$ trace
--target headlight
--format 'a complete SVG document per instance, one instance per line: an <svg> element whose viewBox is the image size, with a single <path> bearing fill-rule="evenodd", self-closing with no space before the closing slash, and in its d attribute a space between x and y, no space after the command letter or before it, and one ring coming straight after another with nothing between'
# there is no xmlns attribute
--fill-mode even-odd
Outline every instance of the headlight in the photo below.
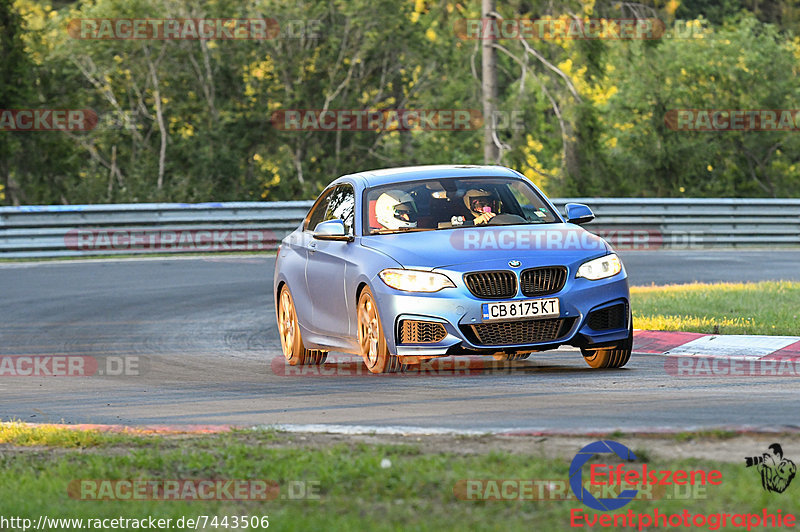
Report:
<svg viewBox="0 0 800 532"><path fill-rule="evenodd" d="M576 277L582 277L591 280L597 280L607 278L620 273L622 265L617 255L613 253L584 263L579 268Z"/></svg>
<svg viewBox="0 0 800 532"><path fill-rule="evenodd" d="M455 287L453 283L447 276L442 274L424 271L400 269L385 269L380 272L379 275L383 282L389 286L398 290L413 292L436 292L444 288Z"/></svg>

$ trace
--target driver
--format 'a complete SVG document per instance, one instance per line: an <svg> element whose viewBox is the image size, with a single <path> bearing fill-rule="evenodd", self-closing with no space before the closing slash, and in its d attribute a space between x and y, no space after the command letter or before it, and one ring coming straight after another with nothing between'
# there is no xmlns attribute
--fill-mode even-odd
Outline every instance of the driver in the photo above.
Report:
<svg viewBox="0 0 800 532"><path fill-rule="evenodd" d="M380 195L377 200L375 206L375 216L377 220L384 228L394 230L404 228L413 228L417 227L417 211L415 203L412 197L406 192L399 190L390 190Z"/></svg>
<svg viewBox="0 0 800 532"><path fill-rule="evenodd" d="M470 212L474 218L474 224L479 225L486 224L498 214L499 206L499 202L491 192L483 189L471 189L466 192L464 196L464 202Z"/></svg>

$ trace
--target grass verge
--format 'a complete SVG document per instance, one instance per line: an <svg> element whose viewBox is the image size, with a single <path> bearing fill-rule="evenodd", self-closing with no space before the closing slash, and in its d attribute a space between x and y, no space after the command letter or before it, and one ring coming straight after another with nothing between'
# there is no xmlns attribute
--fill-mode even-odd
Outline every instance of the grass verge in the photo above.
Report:
<svg viewBox="0 0 800 532"><path fill-rule="evenodd" d="M800 335L800 282L778 281L753 283L718 283L712 284L698 283L679 285L631 287L631 301L635 327L640 329L695 332L717 334Z"/></svg>
<svg viewBox="0 0 800 532"><path fill-rule="evenodd" d="M500 451L462 452L455 444L451 450L431 450L420 444L375 444L345 440L323 443L306 441L304 435L259 431L240 431L203 437L109 434L0 425L0 516L29 518L36 522L39 517L92 519L153 517L174 520L204 516L268 516L269 529L287 530L564 530L570 527L570 511L577 508L593 516L595 512L575 500L466 501L459 498L453 488L466 479L514 479L560 481L566 486L571 458L546 456L532 437L521 453ZM651 512L656 508L663 513L759 512L763 509L793 511L797 496L770 494L761 489L758 474L740 464L695 459L653 459L646 448L632 448L641 457L648 457L648 469L719 469L724 477L721 485L681 491L684 495L662 495L654 500L635 500L618 512ZM277 483L280 495L269 501L161 501L83 500L67 491L71 483L81 480L202 480L262 479ZM572 456L581 446L599 438L588 437L567 454ZM470 438L455 440L466 449ZM627 464L630 470L641 464Z"/></svg>

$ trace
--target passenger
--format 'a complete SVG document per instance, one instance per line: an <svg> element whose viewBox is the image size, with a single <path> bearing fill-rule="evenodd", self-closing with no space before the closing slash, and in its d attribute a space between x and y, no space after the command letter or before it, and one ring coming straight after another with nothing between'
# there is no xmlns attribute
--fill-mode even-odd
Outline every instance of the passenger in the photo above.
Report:
<svg viewBox="0 0 800 532"><path fill-rule="evenodd" d="M377 220L384 228L394 230L406 228L413 228L417 227L417 211L415 203L412 197L407 193L400 190L390 190L380 195L377 200L375 206L375 216Z"/></svg>

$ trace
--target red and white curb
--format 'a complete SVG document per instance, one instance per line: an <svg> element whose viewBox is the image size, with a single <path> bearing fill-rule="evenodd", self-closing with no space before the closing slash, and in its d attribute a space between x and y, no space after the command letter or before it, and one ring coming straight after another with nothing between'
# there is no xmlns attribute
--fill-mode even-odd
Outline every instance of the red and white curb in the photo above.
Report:
<svg viewBox="0 0 800 532"><path fill-rule="evenodd" d="M718 335L683 332L635 330L633 352L665 355L675 357L682 356L695 357L724 358L742 360L800 360L800 337L788 336L726 335Z"/></svg>
<svg viewBox="0 0 800 532"><path fill-rule="evenodd" d="M636 330L634 334L634 352L656 354L664 357L664 369L667 374L676 377L698 377L702 378L747 377L765 378L780 377L800 377L800 337L786 336L720 335L680 332Z"/></svg>

